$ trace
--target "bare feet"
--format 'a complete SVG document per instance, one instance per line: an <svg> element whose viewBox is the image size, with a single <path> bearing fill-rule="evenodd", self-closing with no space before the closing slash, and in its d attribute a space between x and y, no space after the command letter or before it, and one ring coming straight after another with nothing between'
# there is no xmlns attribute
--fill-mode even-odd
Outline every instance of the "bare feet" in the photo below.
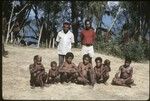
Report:
<svg viewBox="0 0 150 101"><path fill-rule="evenodd" d="M49 85L48 84L44 84L45 87L49 87Z"/></svg>
<svg viewBox="0 0 150 101"><path fill-rule="evenodd" d="M31 89L34 89L35 87L36 86L31 86Z"/></svg>
<svg viewBox="0 0 150 101"><path fill-rule="evenodd" d="M136 84L134 83L132 83L131 86L136 86Z"/></svg>
<svg viewBox="0 0 150 101"><path fill-rule="evenodd" d="M103 83L106 85L108 85L108 83L106 82Z"/></svg>

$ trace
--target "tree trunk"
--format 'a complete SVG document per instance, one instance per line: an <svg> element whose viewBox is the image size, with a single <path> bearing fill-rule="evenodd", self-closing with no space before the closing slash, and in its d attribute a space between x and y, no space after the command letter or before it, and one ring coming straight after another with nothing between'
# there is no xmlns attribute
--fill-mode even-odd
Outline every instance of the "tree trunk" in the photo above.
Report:
<svg viewBox="0 0 150 101"><path fill-rule="evenodd" d="M25 25L27 20L28 20L30 12L31 12L31 7L29 7L27 11L27 8L25 13L25 11L23 12L22 13L23 14L19 14L23 16L19 16L18 18L20 29L21 31L22 29ZM22 11L28 6L26 5L20 10ZM18 12L20 13L22 12ZM17 13L17 15L18 15L18 14Z"/></svg>
<svg viewBox="0 0 150 101"><path fill-rule="evenodd" d="M53 37L52 42L53 40L52 44L52 48L54 48L55 39Z"/></svg>
<svg viewBox="0 0 150 101"><path fill-rule="evenodd" d="M12 21L11 22L14 10L14 4L13 2L13 6L11 14L8 25L8 28L6 40L6 45L7 43L9 38L9 34L12 30L14 26L14 23L10 29L10 25ZM16 17L29 5L27 4L17 13ZM12 41L12 40L11 39L11 41Z"/></svg>
<svg viewBox="0 0 150 101"><path fill-rule="evenodd" d="M48 48L48 40L46 38L46 48Z"/></svg>
<svg viewBox="0 0 150 101"><path fill-rule="evenodd" d="M8 40L10 35L9 36L10 30L10 26L13 14L14 10L14 2L13 5L10 17L8 25L7 34L5 43L7 44Z"/></svg>
<svg viewBox="0 0 150 101"><path fill-rule="evenodd" d="M73 26L72 24L72 30L74 35L75 45L74 43L75 47L77 47L78 39L77 41L78 33L78 26L77 19L78 15L76 9L77 11L77 8L76 1L71 1L71 5L72 15L72 22Z"/></svg>
<svg viewBox="0 0 150 101"><path fill-rule="evenodd" d="M41 37L42 36L43 24L42 24L39 35L38 43L37 48L39 48Z"/></svg>
<svg viewBox="0 0 150 101"><path fill-rule="evenodd" d="M51 48L51 39L50 37L49 44L49 48Z"/></svg>
<svg viewBox="0 0 150 101"><path fill-rule="evenodd" d="M10 39L10 43L13 43L14 39L13 41L13 32L11 32L10 35L11 35Z"/></svg>

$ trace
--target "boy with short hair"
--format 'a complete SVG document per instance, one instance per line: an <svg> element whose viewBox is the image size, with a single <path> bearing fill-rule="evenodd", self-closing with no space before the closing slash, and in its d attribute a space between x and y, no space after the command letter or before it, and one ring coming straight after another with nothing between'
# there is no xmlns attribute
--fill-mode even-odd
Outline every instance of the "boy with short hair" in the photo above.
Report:
<svg viewBox="0 0 150 101"><path fill-rule="evenodd" d="M36 88L34 87L39 86L43 88L45 84L47 77L47 72L46 74L45 69L42 63L41 64L42 60L42 57L38 55L35 55L33 61L34 59L34 63L29 66L30 73L31 75L30 80L30 84L32 87L30 88Z"/></svg>
<svg viewBox="0 0 150 101"><path fill-rule="evenodd" d="M66 82L68 83L69 81L74 82L76 82L76 79L78 75L77 68L77 67L72 61L74 57L73 53L69 52L65 55L65 61L62 66L61 66L59 70L60 74L61 83Z"/></svg>
<svg viewBox="0 0 150 101"><path fill-rule="evenodd" d="M115 75L115 76L112 81L112 85L117 85L131 87L131 85L135 85L134 82L133 78L132 80L133 71L133 67L130 66L131 62L131 59L130 58L126 58L124 64L125 65L120 66L119 70Z"/></svg>
<svg viewBox="0 0 150 101"><path fill-rule="evenodd" d="M94 67L95 77L97 83L101 83L100 82L102 79L101 80L102 76L101 78L102 72L101 74L102 70L102 58L101 57L97 57L95 60L96 66Z"/></svg>
<svg viewBox="0 0 150 101"><path fill-rule="evenodd" d="M107 85L107 81L109 78L109 72L111 71L110 64L110 60L106 59L104 62L103 66L102 67L102 75L101 82L105 84L106 85Z"/></svg>
<svg viewBox="0 0 150 101"><path fill-rule="evenodd" d="M47 82L48 84L52 84L57 83L60 81L59 73L57 63L54 61L52 61L50 65L51 67L51 69L49 69L48 77Z"/></svg>
<svg viewBox="0 0 150 101"><path fill-rule="evenodd" d="M90 64L91 58L89 55L90 54L87 54L83 55L83 62L80 62L78 66L79 74L78 80L77 78L79 84L83 84L84 85L89 84L93 86L94 86L95 80L94 76L94 72L91 62Z"/></svg>

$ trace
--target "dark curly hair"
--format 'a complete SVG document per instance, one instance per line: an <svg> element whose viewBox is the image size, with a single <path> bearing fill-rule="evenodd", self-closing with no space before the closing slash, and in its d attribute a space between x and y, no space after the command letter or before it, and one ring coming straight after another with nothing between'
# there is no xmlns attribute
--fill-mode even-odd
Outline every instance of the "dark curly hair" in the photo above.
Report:
<svg viewBox="0 0 150 101"><path fill-rule="evenodd" d="M125 57L125 63L127 61L131 63L131 61L132 61L130 57Z"/></svg>
<svg viewBox="0 0 150 101"><path fill-rule="evenodd" d="M50 64L52 68L53 65L54 63L57 67L57 65L56 61L52 61Z"/></svg>
<svg viewBox="0 0 150 101"><path fill-rule="evenodd" d="M95 60L96 63L99 59L101 63L102 62L102 58L101 57L97 57Z"/></svg>
<svg viewBox="0 0 150 101"><path fill-rule="evenodd" d="M84 54L83 56L83 60L86 58L88 58L91 64L91 58L89 54Z"/></svg>
<svg viewBox="0 0 150 101"><path fill-rule="evenodd" d="M35 55L33 61L37 61L38 60L42 61L42 57L38 55Z"/></svg>
<svg viewBox="0 0 150 101"><path fill-rule="evenodd" d="M107 64L110 64L110 60L106 59L104 62L105 66Z"/></svg>
<svg viewBox="0 0 150 101"><path fill-rule="evenodd" d="M67 59L70 57L72 57L73 60L74 56L72 52L68 52L65 56L66 60Z"/></svg>

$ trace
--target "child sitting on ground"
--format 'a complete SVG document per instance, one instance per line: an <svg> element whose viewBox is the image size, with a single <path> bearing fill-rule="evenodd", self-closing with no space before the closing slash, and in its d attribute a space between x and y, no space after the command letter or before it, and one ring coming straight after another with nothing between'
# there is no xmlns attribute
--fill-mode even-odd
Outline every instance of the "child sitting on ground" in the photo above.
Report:
<svg viewBox="0 0 150 101"><path fill-rule="evenodd" d="M42 63L41 64L42 60L42 57L38 55L34 56L34 57L33 61L34 59L34 63L29 66L30 73L31 77L30 78L30 82L31 88L36 88L34 87L39 86L43 88L46 82L47 76L47 72L46 74L45 69Z"/></svg>
<svg viewBox="0 0 150 101"><path fill-rule="evenodd" d="M61 83L66 82L68 83L70 81L75 83L78 75L77 67L72 61L74 57L73 53L69 52L65 55L65 61L62 66L61 66L59 70L60 74Z"/></svg>
<svg viewBox="0 0 150 101"><path fill-rule="evenodd" d="M51 67L51 69L49 69L48 77L47 82L48 84L52 84L57 83L60 81L59 73L57 63L54 61L52 61L50 65Z"/></svg>

